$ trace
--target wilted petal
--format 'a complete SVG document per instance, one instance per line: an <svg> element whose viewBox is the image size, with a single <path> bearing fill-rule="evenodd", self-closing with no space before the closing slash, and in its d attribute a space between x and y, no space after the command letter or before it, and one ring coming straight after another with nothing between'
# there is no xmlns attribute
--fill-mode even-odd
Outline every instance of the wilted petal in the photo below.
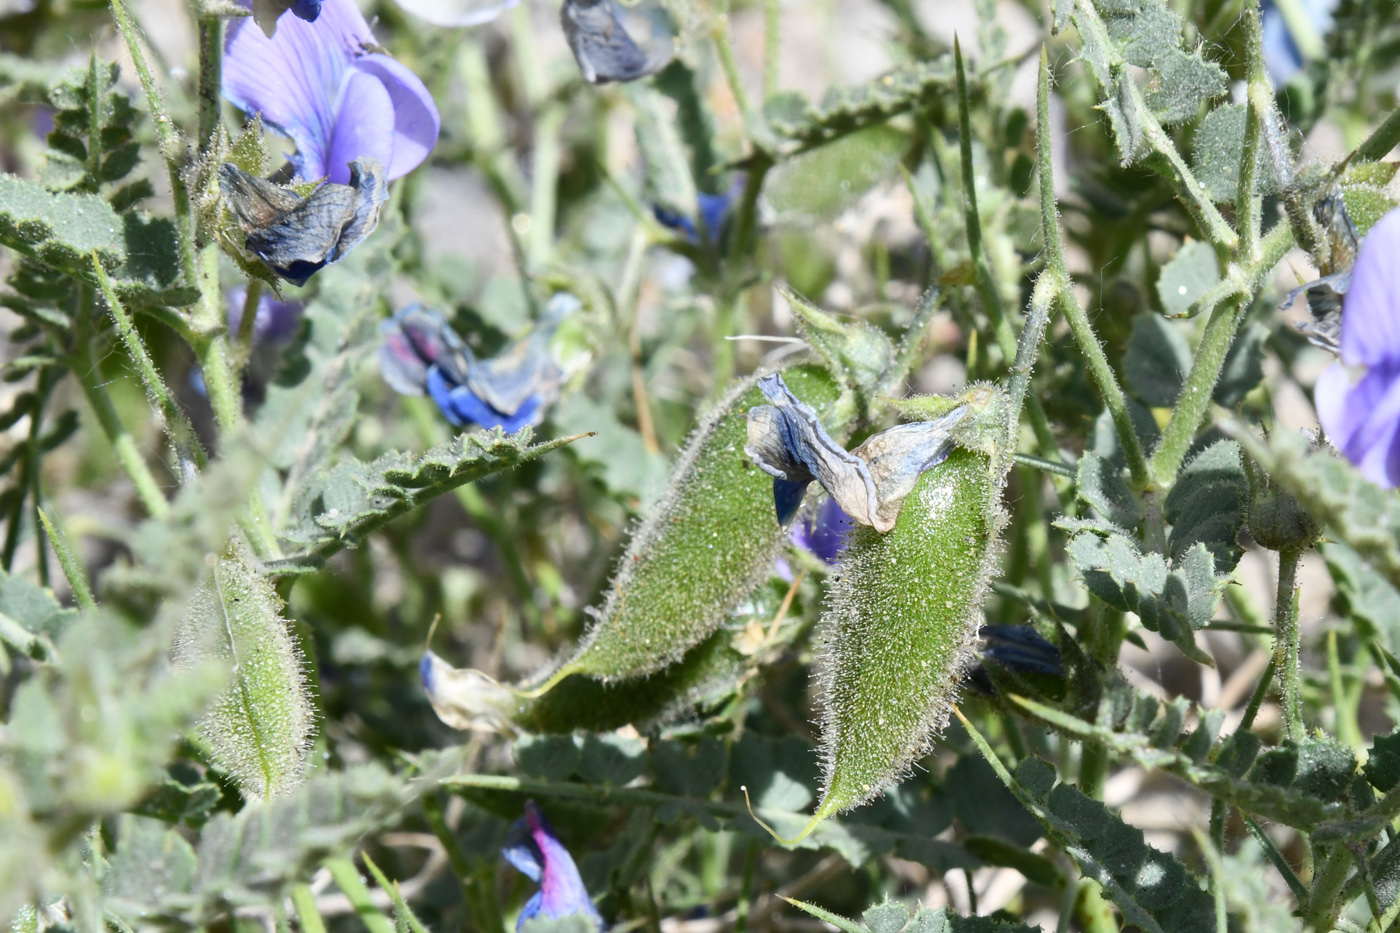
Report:
<svg viewBox="0 0 1400 933"><path fill-rule="evenodd" d="M386 382L400 394L419 396L425 394L429 367L435 365L447 372L449 380L464 381L471 356L470 351L438 312L419 303L404 308L380 325L382 341L379 354L381 372Z"/></svg>
<svg viewBox="0 0 1400 933"><path fill-rule="evenodd" d="M852 452L868 464L869 474L875 485L879 505L872 525L883 533L893 528L904 500L911 491L921 474L946 459L954 445L950 432L963 421L968 411L967 406L959 406L936 420L902 424L871 437Z"/></svg>
<svg viewBox="0 0 1400 933"><path fill-rule="evenodd" d="M322 0L252 0L252 8L253 20L269 39L276 34L277 22L281 15L289 10L297 17L308 22L315 21L319 14Z"/></svg>
<svg viewBox="0 0 1400 933"><path fill-rule="evenodd" d="M794 525L791 535L793 542L799 547L828 564L835 564L856 522L847 515L831 497L823 497L804 519Z"/></svg>
<svg viewBox="0 0 1400 933"><path fill-rule="evenodd" d="M478 670L453 668L433 652L427 650L420 661L420 681L434 711L445 724L455 729L508 733L513 731L509 721L516 702L509 690Z"/></svg>
<svg viewBox="0 0 1400 933"><path fill-rule="evenodd" d="M631 81L652 73L665 66L674 53L673 48L666 48L661 42L655 42L656 48L644 48L651 36L634 36L628 27L648 26L649 22L642 20L643 12L637 11L632 24L625 23L614 0L565 0L560 13L561 23L582 75L586 81L596 84Z"/></svg>
<svg viewBox="0 0 1400 933"><path fill-rule="evenodd" d="M541 915L551 920L557 920L568 916L581 915L591 920L599 931L604 930L604 923L587 892L572 857L556 837L533 801L526 801L526 818L516 823L501 855L524 874L541 884L541 890L531 897L522 911L516 929L521 930L530 918Z"/></svg>
<svg viewBox="0 0 1400 933"><path fill-rule="evenodd" d="M433 25L452 27L474 26L493 20L506 10L518 5L521 0L396 0L397 4L403 9Z"/></svg>
<svg viewBox="0 0 1400 933"><path fill-rule="evenodd" d="M563 320L583 306L578 298L562 291L551 298L535 326L526 337L515 342L494 359L476 362L468 370L467 385L490 407L503 414L516 416L526 404L552 400L565 373L555 358L551 345Z"/></svg>
<svg viewBox="0 0 1400 933"><path fill-rule="evenodd" d="M1064 671L1060 649L1038 633L1033 627L1026 625L996 624L985 624L979 630L980 653L983 658L1011 671L1062 676Z"/></svg>
<svg viewBox="0 0 1400 933"><path fill-rule="evenodd" d="M351 164L351 185L323 184L307 198L243 171L231 163L224 163L219 172L221 194L246 235L245 246L276 274L300 286L316 271L340 258L373 231L388 191L381 163L371 160Z"/></svg>
<svg viewBox="0 0 1400 933"><path fill-rule="evenodd" d="M744 449L760 469L779 480L793 485L784 488L775 483L775 504L780 522L789 520L801 500L796 488L817 479L848 515L864 524L873 524L878 510L876 488L864 461L836 444L820 422L815 411L792 394L778 374L760 378L758 387L772 404L753 408L748 415L748 442Z"/></svg>
<svg viewBox="0 0 1400 933"><path fill-rule="evenodd" d="M453 424L459 428L472 423L484 428L499 427L507 433L514 433L523 427L536 425L543 416L543 406L540 399L531 397L514 413L504 413L495 409L480 398L467 386L453 384L446 379L441 369L435 366L428 369L426 386L429 395Z"/></svg>

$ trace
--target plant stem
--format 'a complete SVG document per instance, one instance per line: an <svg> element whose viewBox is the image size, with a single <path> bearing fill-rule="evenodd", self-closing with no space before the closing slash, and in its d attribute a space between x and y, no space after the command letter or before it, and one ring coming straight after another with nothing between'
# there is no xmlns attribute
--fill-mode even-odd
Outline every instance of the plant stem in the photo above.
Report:
<svg viewBox="0 0 1400 933"><path fill-rule="evenodd" d="M251 277L247 283L241 315L235 340L240 358L245 359L250 352L255 333L257 314L262 295L262 281Z"/></svg>
<svg viewBox="0 0 1400 933"><path fill-rule="evenodd" d="M1248 299L1247 294L1236 294L1232 299L1216 307L1207 323L1189 373L1177 400L1175 408L1152 458L1152 473L1159 486L1170 487L1208 407L1227 355L1242 322Z"/></svg>
<svg viewBox="0 0 1400 933"><path fill-rule="evenodd" d="M734 933L745 933L749 915L752 897L752 885L760 851L760 844L757 839L751 839L747 849L736 910L736 917Z"/></svg>
<svg viewBox="0 0 1400 933"><path fill-rule="evenodd" d="M1287 548L1279 553L1279 574L1275 613L1275 636L1274 665L1280 675L1284 698L1284 716L1287 736L1296 741L1305 738L1302 714L1300 647L1300 634L1298 624L1298 598L1296 575L1301 551L1296 548Z"/></svg>
<svg viewBox="0 0 1400 933"><path fill-rule="evenodd" d="M1325 933L1331 930L1342 906L1339 899L1353 862L1352 854L1345 844L1341 842L1334 844L1321 871L1314 881L1305 916L1307 928Z"/></svg>
<svg viewBox="0 0 1400 933"><path fill-rule="evenodd" d="M198 128L197 147L202 155L207 152L221 119L221 101L223 34L223 19L217 16L201 15L198 19L200 74L199 79Z"/></svg>
<svg viewBox="0 0 1400 933"><path fill-rule="evenodd" d="M1034 296L1018 344L992 272L982 237L972 161L972 139L966 78L959 45L955 37L955 56L957 79L960 135L960 158L966 232L970 254L984 307L992 323L994 336L1005 360L1012 361L1008 387L1012 400L1008 421L1011 433L1006 446L1006 469L1017 446L1016 430L1023 405L1029 410L1032 426L1042 453L1048 459L1058 459L1058 452L1040 401L1029 393L1030 377L1049 318L1050 310L1049 296L1042 294L1039 303Z"/></svg>
<svg viewBox="0 0 1400 933"><path fill-rule="evenodd" d="M192 426L161 377L131 319L122 305L105 270L94 253L92 258L94 269L101 291L116 324L117 330L135 365L149 399L160 409L169 436L180 460L182 478L188 472L186 464L201 470L204 465L204 453L199 444Z"/></svg>
<svg viewBox="0 0 1400 933"><path fill-rule="evenodd" d="M538 116L534 131L534 153L531 194L531 220L527 252L528 269L538 271L549 261L553 243L561 150L560 135L567 110L562 102L554 102L545 106Z"/></svg>
<svg viewBox="0 0 1400 933"><path fill-rule="evenodd" d="M779 77L781 10L781 0L764 0L765 28L764 73L763 92L765 101L778 93Z"/></svg>
<svg viewBox="0 0 1400 933"><path fill-rule="evenodd" d="M39 519L72 590L75 602L81 610L91 610L97 607L84 567L69 545L68 539L61 529L57 527L42 509L37 509Z"/></svg>
<svg viewBox="0 0 1400 933"><path fill-rule="evenodd" d="M1329 683L1332 695L1332 706L1336 720L1336 737L1344 744L1358 751L1365 747L1357 720L1357 710L1345 685L1340 661L1336 630L1327 632L1327 647L1329 678Z"/></svg>
<svg viewBox="0 0 1400 933"><path fill-rule="evenodd" d="M742 118L746 136L753 147L764 150L771 148L768 131L760 116L752 108L740 75L731 39L730 0L717 0L715 16L710 28L710 34L723 72Z"/></svg>
<svg viewBox="0 0 1400 933"><path fill-rule="evenodd" d="M169 506L160 487L137 447L135 440L122 423L101 379L100 364L94 348L94 338L91 332L92 296L89 285L79 284L79 298L78 331L73 359L68 364L76 375L105 435L113 447L117 460L132 482L139 497L150 516L159 519L168 516Z"/></svg>
<svg viewBox="0 0 1400 933"><path fill-rule="evenodd" d="M307 884L303 883L297 883L292 886L290 895L301 929L301 933L326 933L324 922L315 905L315 898Z"/></svg>
<svg viewBox="0 0 1400 933"><path fill-rule="evenodd" d="M1126 399L1086 314L1073 290L1065 261L1055 196L1050 135L1048 53L1042 46L1037 96L1037 154L1042 235L1046 256L1046 264L1041 276L1051 276L1057 304L1068 324L1111 418L1135 488L1141 491L1150 485L1151 476L1144 453L1127 408Z"/></svg>
<svg viewBox="0 0 1400 933"><path fill-rule="evenodd" d="M371 893L363 881L356 866L347 858L333 858L325 861L324 866L330 873L336 884L348 898L360 920L371 933L394 933L395 927L381 911L374 905Z"/></svg>
<svg viewBox="0 0 1400 933"><path fill-rule="evenodd" d="M1108 753L1105 746L1098 742L1085 742L1082 747L1079 774L1079 788L1086 796L1101 800L1103 793L1108 761Z"/></svg>
<svg viewBox="0 0 1400 933"><path fill-rule="evenodd" d="M1351 157L1351 161L1364 162L1377 161L1385 157L1400 141L1400 107L1389 115L1390 116L1373 131L1370 136L1358 146Z"/></svg>
<svg viewBox="0 0 1400 933"><path fill-rule="evenodd" d="M1258 241L1260 233L1260 203L1255 194L1257 170L1259 164L1263 115L1273 108L1273 94L1264 67L1262 38L1258 7L1251 2L1245 10L1247 46L1248 101L1244 136L1236 197L1236 225L1239 238L1238 257L1246 262L1255 262L1258 258Z"/></svg>

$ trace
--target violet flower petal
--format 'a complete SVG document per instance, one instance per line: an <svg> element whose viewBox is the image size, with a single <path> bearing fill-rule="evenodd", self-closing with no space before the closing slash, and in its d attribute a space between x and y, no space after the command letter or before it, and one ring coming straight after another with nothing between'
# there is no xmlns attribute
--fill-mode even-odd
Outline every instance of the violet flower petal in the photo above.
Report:
<svg viewBox="0 0 1400 933"><path fill-rule="evenodd" d="M822 497L813 509L800 521L793 526L791 537L795 545L830 565L838 564L840 554L856 522L847 515L831 497Z"/></svg>
<svg viewBox="0 0 1400 933"><path fill-rule="evenodd" d="M341 184L349 180L348 163L358 158L378 158L385 166L388 181L402 176L421 163L437 140L441 121L429 92L412 72L387 56L369 51L376 41L354 0L325 0L315 24L284 16L274 37L269 38L245 20L230 23L223 66L223 95L247 113L261 113L265 124L290 137L298 148L292 166L307 179L326 177Z"/></svg>
<svg viewBox="0 0 1400 933"><path fill-rule="evenodd" d="M1315 389L1319 419L1331 443L1350 460L1368 480L1386 487L1400 486L1400 364L1391 363L1373 367L1353 386L1343 366L1336 364L1325 371Z"/></svg>
<svg viewBox="0 0 1400 933"><path fill-rule="evenodd" d="M324 172L332 182L345 183L339 176L348 173L348 164L358 157L373 157L387 167L392 161L394 149L394 107L388 91L376 77L351 67L344 76L337 105L337 117L326 148Z"/></svg>
<svg viewBox="0 0 1400 933"><path fill-rule="evenodd" d="M361 72L371 75L380 81L388 93L393 109L392 158L386 163L387 175L390 180L406 175L424 161L436 143L440 133L440 116L431 95L420 79L403 64L384 54L372 53L355 60L354 67Z"/></svg>
<svg viewBox="0 0 1400 933"><path fill-rule="evenodd" d="M539 906L539 912L550 920L580 914L590 918L601 932L605 924L593 904L571 855L555 836L533 801L526 801L526 818L533 838L542 856L543 868ZM517 930L522 927L526 917L523 912Z"/></svg>
<svg viewBox="0 0 1400 933"><path fill-rule="evenodd" d="M1377 222L1362 241L1344 300L1341 340L1342 360L1349 365L1377 365L1387 361L1400 361L1400 208L1389 212Z"/></svg>

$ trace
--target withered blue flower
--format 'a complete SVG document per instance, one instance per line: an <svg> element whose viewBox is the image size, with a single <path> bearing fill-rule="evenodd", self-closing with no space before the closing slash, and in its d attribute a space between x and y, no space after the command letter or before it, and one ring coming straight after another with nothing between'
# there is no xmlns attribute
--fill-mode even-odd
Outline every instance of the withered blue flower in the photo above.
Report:
<svg viewBox="0 0 1400 933"><path fill-rule="evenodd" d="M698 245L702 243L717 244L735 203L743 196L746 185L746 177L741 174L736 176L726 192L718 194L699 192L697 196L698 217L703 223L703 237L695 219L658 204L653 206L653 213L659 223L669 228L682 232L691 243Z"/></svg>
<svg viewBox="0 0 1400 933"><path fill-rule="evenodd" d="M549 301L542 316L531 332L488 361L477 358L438 311L419 305L409 306L381 325L380 367L386 383L403 395L429 395L454 425L476 424L485 428L500 427L508 433L540 423L548 406L556 397L566 373L550 346L561 322L581 306L576 296L559 292Z"/></svg>
<svg viewBox="0 0 1400 933"><path fill-rule="evenodd" d="M831 497L823 497L793 526L791 537L795 545L811 554L829 565L836 563L850 533L856 524Z"/></svg>
<svg viewBox="0 0 1400 933"><path fill-rule="evenodd" d="M252 18L266 36L272 38L276 33L278 20L284 13L291 11L293 15L307 22L314 22L319 16L322 0L252 0Z"/></svg>
<svg viewBox="0 0 1400 933"><path fill-rule="evenodd" d="M325 183L304 198L291 190L252 175L228 162L219 168L219 186L223 198L246 236L245 247L277 275L301 286L318 270L338 259L369 235L377 225L380 209L388 195L383 166L375 159L355 160L350 167L350 184Z"/></svg>
<svg viewBox="0 0 1400 933"><path fill-rule="evenodd" d="M853 451L846 451L832 440L813 409L791 394L780 375L774 374L758 380L760 389L771 404L756 407L748 413L748 442L744 449L760 469L774 477L774 500L779 523L786 523L797 510L810 483L817 480L853 521L872 526L884 534L893 528L903 501L921 474L946 459L954 444L950 433L965 417L968 409L963 405L932 421L910 422L873 436Z"/></svg>
<svg viewBox="0 0 1400 933"><path fill-rule="evenodd" d="M324 0L314 23L283 16L275 36L269 37L243 19L229 23L222 73L223 95L248 114L260 113L265 124L290 137L298 149L292 161L294 170L307 181L323 178L343 184L350 180L349 164L357 160L378 160L390 182L421 164L437 141L441 122L433 99L421 81L407 68L379 50L374 37L354 0Z"/></svg>
<svg viewBox="0 0 1400 933"><path fill-rule="evenodd" d="M1028 625L986 624L979 629L979 663L968 672L964 679L967 685L989 697L997 694L996 688L986 668L988 663L1015 673L1060 677L1065 673L1060 649Z"/></svg>
<svg viewBox="0 0 1400 933"><path fill-rule="evenodd" d="M529 919L539 916L552 920L578 915L590 920L600 933L605 929L605 923L591 900L572 857L557 838L534 802L526 801L526 816L514 824L506 845L502 850L502 857L523 874L542 886L526 903L517 922L517 931L522 930Z"/></svg>
<svg viewBox="0 0 1400 933"><path fill-rule="evenodd" d="M565 0L560 12L561 24L582 75L590 84L632 81L661 69L674 57L674 44L665 32L652 26L665 12L640 5L625 12L613 0Z"/></svg>
<svg viewBox="0 0 1400 933"><path fill-rule="evenodd" d="M1340 334L1340 360L1321 374L1314 393L1318 417L1330 441L1372 482L1388 487L1400 486L1400 210L1393 210L1380 219L1362 241L1344 298Z"/></svg>

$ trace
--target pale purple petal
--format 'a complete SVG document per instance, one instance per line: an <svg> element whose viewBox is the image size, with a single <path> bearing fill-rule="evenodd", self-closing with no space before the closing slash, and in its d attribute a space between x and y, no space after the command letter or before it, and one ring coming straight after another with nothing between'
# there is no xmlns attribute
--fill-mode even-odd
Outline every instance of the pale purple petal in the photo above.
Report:
<svg viewBox="0 0 1400 933"><path fill-rule="evenodd" d="M223 95L247 114L261 113L265 123L290 137L297 146L294 168L308 180L326 176L330 142L335 125L336 108L348 66L375 39L354 0L326 0L314 24L295 17L281 17L275 36L270 39L248 18L229 23L222 74ZM343 166L341 180L349 177Z"/></svg>
<svg viewBox="0 0 1400 933"><path fill-rule="evenodd" d="M1345 366L1339 362L1335 362L1319 376L1314 388L1314 403L1320 423L1328 438L1334 439L1350 434L1347 399L1353 384Z"/></svg>
<svg viewBox="0 0 1400 933"><path fill-rule="evenodd" d="M358 158L369 156L377 159L386 166L390 164L394 148L394 109L388 91L377 78L352 68L345 76L333 131L329 143L324 170L330 181L347 185L350 174L349 163Z"/></svg>
<svg viewBox="0 0 1400 933"><path fill-rule="evenodd" d="M440 130L440 117L432 97L420 79L405 66L386 55L375 53L366 55L355 61L354 68L378 79L386 90L392 103L393 122L391 158L383 160L387 168L387 176L391 181L406 174L423 162L437 141Z"/></svg>
<svg viewBox="0 0 1400 933"><path fill-rule="evenodd" d="M1385 362L1400 362L1400 210L1391 210L1371 229L1362 242L1344 301L1341 343L1343 361L1349 365L1375 365Z"/></svg>

